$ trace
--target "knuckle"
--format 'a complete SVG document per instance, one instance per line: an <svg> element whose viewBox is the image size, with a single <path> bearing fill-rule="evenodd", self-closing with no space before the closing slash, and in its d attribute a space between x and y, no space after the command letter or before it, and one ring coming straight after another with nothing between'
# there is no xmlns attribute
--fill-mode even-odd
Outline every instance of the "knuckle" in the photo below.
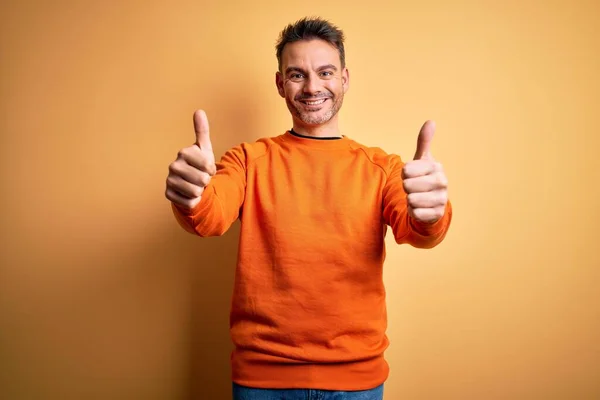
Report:
<svg viewBox="0 0 600 400"><path fill-rule="evenodd" d="M193 177L191 181L192 183L193 184L197 186L203 186L204 184L204 173L198 170L197 170L195 171L194 172Z"/></svg>
<svg viewBox="0 0 600 400"><path fill-rule="evenodd" d="M173 162L174 163L169 164L168 168L169 174L176 174L177 172L177 161Z"/></svg>
<svg viewBox="0 0 600 400"><path fill-rule="evenodd" d="M424 217L425 216L424 209L420 208L415 208L417 209L413 209L413 213L415 218L420 219L420 220L424 218Z"/></svg>
<svg viewBox="0 0 600 400"><path fill-rule="evenodd" d="M206 174L201 174L199 178L198 179L198 184L203 187L207 186L208 184L208 178L207 180Z"/></svg>
<svg viewBox="0 0 600 400"><path fill-rule="evenodd" d="M440 173L437 174L437 183L442 187L447 187L448 182L446 177L445 174L444 174L440 172Z"/></svg>
<svg viewBox="0 0 600 400"><path fill-rule="evenodd" d="M177 157L178 159L185 158L188 152L187 153L187 148L182 148L184 149L179 150L177 154Z"/></svg>
<svg viewBox="0 0 600 400"><path fill-rule="evenodd" d="M441 204L446 204L448 200L448 196L447 191L442 191L440 198Z"/></svg>
<svg viewBox="0 0 600 400"><path fill-rule="evenodd" d="M200 201L201 200L201 196L198 196L197 198L190 201L188 206L190 209L195 207Z"/></svg>
<svg viewBox="0 0 600 400"><path fill-rule="evenodd" d="M407 162L402 168L402 176L406 178L410 178L414 173L414 167L413 169L414 163L412 162Z"/></svg>
<svg viewBox="0 0 600 400"><path fill-rule="evenodd" d="M193 157L196 152L194 150L194 146L189 146L191 147L186 147L181 149L178 153L178 159L183 159L185 160L191 157Z"/></svg>
<svg viewBox="0 0 600 400"><path fill-rule="evenodd" d="M201 183L203 187L205 187L209 184L210 180L210 175L206 174L202 174L200 180Z"/></svg>
<svg viewBox="0 0 600 400"><path fill-rule="evenodd" d="M199 198L203 193L204 189L203 187L195 186L193 190L193 195L195 198Z"/></svg>
<svg viewBox="0 0 600 400"><path fill-rule="evenodd" d="M418 201L417 197L414 193L410 193L409 195L408 193L407 199L409 206L414 208L415 207L417 206Z"/></svg>
<svg viewBox="0 0 600 400"><path fill-rule="evenodd" d="M175 184L174 179L172 175L169 175L166 179L166 186L169 187L169 188L174 186Z"/></svg>

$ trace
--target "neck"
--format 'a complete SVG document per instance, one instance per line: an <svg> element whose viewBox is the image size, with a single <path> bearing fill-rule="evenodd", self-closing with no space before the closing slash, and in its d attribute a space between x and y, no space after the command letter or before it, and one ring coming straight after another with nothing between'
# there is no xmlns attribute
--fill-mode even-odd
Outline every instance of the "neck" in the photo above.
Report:
<svg viewBox="0 0 600 400"><path fill-rule="evenodd" d="M342 137L341 133L340 133L336 117L331 119L331 120L324 124L316 125L308 125L294 118L293 123L293 130L300 135L319 138L320 137Z"/></svg>

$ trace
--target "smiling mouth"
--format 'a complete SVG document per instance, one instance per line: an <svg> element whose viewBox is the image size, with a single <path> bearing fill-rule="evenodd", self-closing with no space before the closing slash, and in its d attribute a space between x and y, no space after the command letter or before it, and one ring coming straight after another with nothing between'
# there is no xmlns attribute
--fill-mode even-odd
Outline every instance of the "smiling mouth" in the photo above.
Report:
<svg viewBox="0 0 600 400"><path fill-rule="evenodd" d="M328 98L321 98L323 99L313 100L300 100L300 102L308 106L315 107L313 106L318 106L324 103L327 99Z"/></svg>

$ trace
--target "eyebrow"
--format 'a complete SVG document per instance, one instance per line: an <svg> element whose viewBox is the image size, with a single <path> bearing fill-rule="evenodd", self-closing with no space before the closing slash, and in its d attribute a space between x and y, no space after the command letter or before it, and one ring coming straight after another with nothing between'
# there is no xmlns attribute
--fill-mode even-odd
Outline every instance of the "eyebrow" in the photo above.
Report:
<svg viewBox="0 0 600 400"><path fill-rule="evenodd" d="M328 69L333 69L331 70L337 71L337 67L335 65L331 64L326 64L328 65L324 65L317 68L317 72ZM291 66L293 67L288 67L285 72L288 74L291 72L298 72L306 74L306 71L301 68Z"/></svg>

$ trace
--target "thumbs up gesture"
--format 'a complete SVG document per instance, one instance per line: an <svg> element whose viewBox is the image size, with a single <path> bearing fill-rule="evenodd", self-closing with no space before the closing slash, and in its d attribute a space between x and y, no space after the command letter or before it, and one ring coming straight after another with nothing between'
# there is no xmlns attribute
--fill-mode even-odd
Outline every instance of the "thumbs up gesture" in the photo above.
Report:
<svg viewBox="0 0 600 400"><path fill-rule="evenodd" d="M166 182L166 190L165 197L174 203L187 208L192 209L199 203L204 189L209 183L211 179L216 173L216 164L209 133L209 126L207 117L205 111L199 110L194 113L194 125L196 137L195 143L191 146L181 149L178 154L177 159L169 165L169 172Z"/></svg>
<svg viewBox="0 0 600 400"><path fill-rule="evenodd" d="M407 195L408 211L410 216L421 222L429 223L433 223L443 217L448 199L447 189L448 183L442 165L434 160L430 152L430 148L435 130L435 123L432 121L427 121L422 127L418 136L417 147L413 160L406 163L403 168L404 189Z"/></svg>

